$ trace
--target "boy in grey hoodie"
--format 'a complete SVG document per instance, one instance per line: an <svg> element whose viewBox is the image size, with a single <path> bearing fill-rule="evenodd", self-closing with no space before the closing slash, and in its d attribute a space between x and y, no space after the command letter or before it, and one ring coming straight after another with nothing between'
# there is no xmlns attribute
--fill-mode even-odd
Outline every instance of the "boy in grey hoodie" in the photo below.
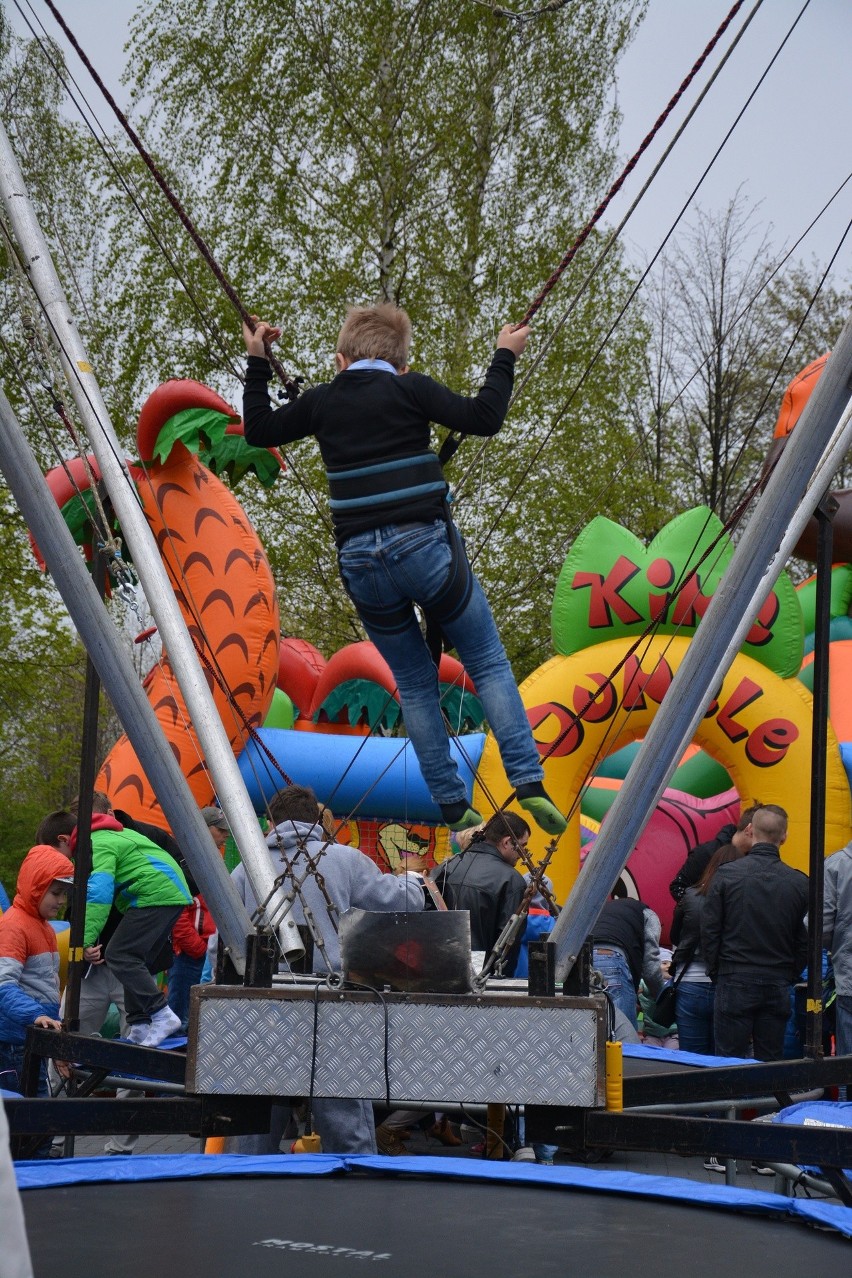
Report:
<svg viewBox="0 0 852 1278"><path fill-rule="evenodd" d="M284 872L284 891L297 887L292 914L297 923L305 923L304 899L317 932L314 966L316 971L339 971L341 962L337 930L330 917L328 902L316 879L315 869L321 876L327 893L338 916L353 908L382 912L420 912L424 907L424 890L417 875L407 872L400 876L385 874L359 849L330 842L321 823L321 810L312 789L292 785L274 795L267 809L273 824L266 839L276 876ZM325 1153L377 1153L372 1103L364 1100L313 1098L312 1119ZM290 1112L287 1106L273 1106L270 1134L235 1138L228 1146L233 1153L277 1153ZM256 910L258 904L242 865L238 865L231 875L250 914Z"/></svg>

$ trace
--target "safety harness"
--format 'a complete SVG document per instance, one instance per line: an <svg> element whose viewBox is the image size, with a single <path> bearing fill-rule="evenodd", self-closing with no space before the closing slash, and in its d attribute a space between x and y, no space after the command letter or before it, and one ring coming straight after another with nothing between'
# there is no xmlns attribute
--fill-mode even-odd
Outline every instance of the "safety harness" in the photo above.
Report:
<svg viewBox="0 0 852 1278"><path fill-rule="evenodd" d="M369 509L391 503L403 505L431 494L447 495L448 488L438 456L430 451L423 454L390 460L343 470L327 471L331 511L338 514Z"/></svg>
<svg viewBox="0 0 852 1278"><path fill-rule="evenodd" d="M436 666L444 646L443 626L461 613L469 601L473 585L473 576L460 534L451 517L447 500L448 488L438 456L431 452L353 468L326 472L329 488L331 511L336 514L391 505L399 512L428 494L441 494L443 498L443 516L447 526L451 555L449 571L439 596L423 610L426 627L425 640ZM367 627L385 634L401 633L411 625L413 618L413 605L408 600L395 609L371 609L358 602L355 606Z"/></svg>

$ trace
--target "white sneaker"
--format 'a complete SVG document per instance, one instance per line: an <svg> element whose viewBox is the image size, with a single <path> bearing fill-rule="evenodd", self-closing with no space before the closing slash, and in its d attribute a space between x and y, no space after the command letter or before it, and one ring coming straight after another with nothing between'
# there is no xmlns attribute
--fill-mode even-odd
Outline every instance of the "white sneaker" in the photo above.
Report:
<svg viewBox="0 0 852 1278"><path fill-rule="evenodd" d="M136 1023L129 1027L127 1035L127 1040L138 1045L142 1045L151 1031L152 1026L150 1021Z"/></svg>
<svg viewBox="0 0 852 1278"><path fill-rule="evenodd" d="M180 1030L181 1022L180 1018L168 1005L164 1005L160 1010L153 1014L148 1034L141 1044L147 1047L156 1047L166 1039Z"/></svg>

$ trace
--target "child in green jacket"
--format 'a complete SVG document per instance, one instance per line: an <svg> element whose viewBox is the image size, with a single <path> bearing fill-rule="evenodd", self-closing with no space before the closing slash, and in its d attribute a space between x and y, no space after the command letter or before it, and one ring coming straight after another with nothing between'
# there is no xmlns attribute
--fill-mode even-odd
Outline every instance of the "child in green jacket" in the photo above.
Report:
<svg viewBox="0 0 852 1278"><path fill-rule="evenodd" d="M124 988L129 1041L151 1047L157 1046L180 1028L180 1019L171 1011L149 968L169 936L173 924L192 897L180 866L167 852L141 834L124 827L115 817L106 795L95 792L92 822L92 870L88 883L84 937L85 957L92 963L105 962ZM114 904L123 917L104 950L97 941ZM77 829L71 837L72 852L76 845Z"/></svg>

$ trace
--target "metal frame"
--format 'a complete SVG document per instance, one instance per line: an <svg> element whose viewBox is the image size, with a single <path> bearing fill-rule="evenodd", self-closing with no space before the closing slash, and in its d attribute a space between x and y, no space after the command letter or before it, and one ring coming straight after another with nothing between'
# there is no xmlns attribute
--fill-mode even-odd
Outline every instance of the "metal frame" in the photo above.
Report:
<svg viewBox="0 0 852 1278"><path fill-rule="evenodd" d="M781 1108L791 1104L795 1094L817 1087L852 1085L852 1056L705 1068L681 1068L661 1060L655 1073L637 1073L630 1058L625 1059L624 1110L615 1112L581 1106L525 1104L526 1140L568 1144L581 1153L612 1149L654 1151L694 1157L711 1153L726 1159L747 1159L772 1164L795 1163L816 1166L842 1203L852 1207L852 1186L842 1169L852 1167L852 1129L749 1122L730 1118L636 1111L651 1106L686 1106L730 1102L730 1108L745 1108L750 1098L774 1096ZM194 1074L196 1043L191 1046L189 1056L125 1043L29 1027L24 1067L25 1098L5 1100L15 1157L25 1157L35 1137L47 1134L172 1133L235 1135L268 1130L271 1104L282 1097L268 1095L176 1094ZM76 1096L60 1102L35 1097L40 1057L73 1060L84 1072ZM115 1074L121 1083L155 1094L161 1084L171 1095L143 1095L133 1099L102 1099L90 1094ZM272 991L232 988L216 992L217 998L270 998ZM418 1003L481 1002L481 994L462 1000L422 994L412 999ZM313 988L273 992L290 995L289 1002L313 1003ZM341 990L320 989L320 1000L341 1001ZM495 997L500 1006L511 1007L518 1000L505 992ZM347 991L346 998L363 1002L372 999L368 993ZM396 996L402 1004L412 1001L411 996ZM536 999L534 1003L550 1005L551 999Z"/></svg>
<svg viewBox="0 0 852 1278"><path fill-rule="evenodd" d="M27 1158L45 1135L109 1134L119 1131L135 1134L163 1134L236 1135L269 1130L271 1098L221 1095L193 1096L174 1094L183 1088L187 1058L181 1054L72 1033L51 1031L32 1026L28 1028L22 1079L25 1094L21 1098L3 1097L11 1134L12 1157ZM42 1057L73 1061L87 1072L77 1086L76 1094L63 1099L36 1096L40 1062ZM159 1084L170 1093L167 1097L155 1094L126 1099L101 1098L92 1095L109 1076L119 1073L122 1085L137 1086L144 1093L157 1093Z"/></svg>

